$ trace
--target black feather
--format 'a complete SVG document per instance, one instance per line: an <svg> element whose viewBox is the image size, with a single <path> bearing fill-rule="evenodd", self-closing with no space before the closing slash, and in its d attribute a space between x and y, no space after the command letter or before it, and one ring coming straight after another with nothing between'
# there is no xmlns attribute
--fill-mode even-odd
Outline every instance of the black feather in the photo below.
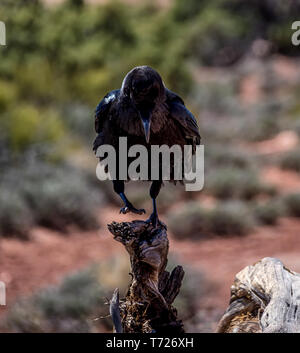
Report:
<svg viewBox="0 0 300 353"><path fill-rule="evenodd" d="M123 82L121 89L112 91L106 95L96 108L95 117L95 129L98 134L94 142L93 148L95 152L98 147L104 144L108 144L113 145L118 152L119 137L124 136L128 137L128 150L132 145L141 144L150 150L151 145L164 145L172 146L176 144L182 147L187 144L193 145L193 151L195 151L195 146L200 144L200 135L196 119L190 111L185 107L184 102L178 95L165 87L159 74L154 70L146 66L135 68L127 74ZM149 144L146 141L141 116L145 112L151 115L150 136Z"/></svg>
<svg viewBox="0 0 300 353"><path fill-rule="evenodd" d="M100 102L97 106L95 112L95 130L98 134L99 133L101 132L103 127L103 123L106 118L108 118L108 112L111 105L117 98L119 95L120 90L114 90L110 92L100 101Z"/></svg>

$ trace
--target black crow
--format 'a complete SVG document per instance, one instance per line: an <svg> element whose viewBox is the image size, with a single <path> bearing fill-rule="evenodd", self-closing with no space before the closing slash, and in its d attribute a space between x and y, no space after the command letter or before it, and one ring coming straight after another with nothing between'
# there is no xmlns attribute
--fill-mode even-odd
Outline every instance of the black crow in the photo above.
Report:
<svg viewBox="0 0 300 353"><path fill-rule="evenodd" d="M95 129L98 134L94 142L93 148L96 152L98 147L104 144L113 145L118 152L119 141L119 137L127 137L128 150L132 145L139 144L143 145L149 150L152 145L166 145L170 147L176 144L182 147L186 144L193 145L193 151L195 146L200 144L200 136L196 120L189 110L185 106L183 100L176 94L166 88L158 72L147 66L134 67L125 77L121 88L108 93L98 105L95 114ZM145 213L145 209L136 209L127 198L124 193L124 181L117 178L113 181L114 191L120 196L124 203L124 207L120 209L120 213L124 213L131 212L139 214ZM162 180L153 180L150 189L150 195L153 201L153 211L150 217L147 221L156 226L159 222L156 205L156 199L158 195L162 184ZM171 173L171 182L173 178L174 173Z"/></svg>

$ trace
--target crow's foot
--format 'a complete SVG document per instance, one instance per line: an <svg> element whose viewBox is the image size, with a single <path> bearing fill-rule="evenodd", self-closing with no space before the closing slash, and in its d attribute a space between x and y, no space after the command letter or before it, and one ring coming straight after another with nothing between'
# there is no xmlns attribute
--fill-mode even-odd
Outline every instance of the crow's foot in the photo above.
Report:
<svg viewBox="0 0 300 353"><path fill-rule="evenodd" d="M129 204L127 204L123 207L120 209L120 213L125 214L129 213L130 212L137 214L141 214L139 215L146 213L145 209L136 209L133 205L128 203Z"/></svg>

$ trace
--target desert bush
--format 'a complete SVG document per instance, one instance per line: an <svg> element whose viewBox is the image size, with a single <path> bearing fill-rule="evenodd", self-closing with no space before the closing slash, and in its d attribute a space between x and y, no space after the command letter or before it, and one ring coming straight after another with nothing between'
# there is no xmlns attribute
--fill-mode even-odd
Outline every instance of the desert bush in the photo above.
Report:
<svg viewBox="0 0 300 353"><path fill-rule="evenodd" d="M242 130L242 137L250 141L260 141L271 138L275 135L280 132L280 127L279 122L276 116L270 115L266 115L264 116L248 118L247 122Z"/></svg>
<svg viewBox="0 0 300 353"><path fill-rule="evenodd" d="M2 80L0 80L0 112L2 112L9 108L9 107L17 98L17 88L15 85L8 81Z"/></svg>
<svg viewBox="0 0 300 353"><path fill-rule="evenodd" d="M204 8L207 3L207 1L188 0L184 4L181 0L178 0L174 1L173 6L171 10L172 18L173 16L175 20L179 22L183 22L191 19L198 15L200 11Z"/></svg>
<svg viewBox="0 0 300 353"><path fill-rule="evenodd" d="M257 175L253 170L249 169L243 170L235 168L228 168L224 167L226 168L213 169L206 178L207 182L207 192L220 199L239 199L250 200L257 196L261 194L266 194L273 195L276 191L275 189L268 185L263 184L259 179Z"/></svg>
<svg viewBox="0 0 300 353"><path fill-rule="evenodd" d="M240 57L242 53L242 39L245 34L245 26L244 19L241 18L223 8L218 8L215 6L207 6L203 11L199 12L198 16L194 18L186 35L186 47L188 52L199 59L204 65L215 65L219 66L224 65L229 65L237 61ZM203 39L199 42L199 38Z"/></svg>
<svg viewBox="0 0 300 353"><path fill-rule="evenodd" d="M70 224L74 224L83 229L91 229L97 227L98 223L95 213L97 206L105 204L105 199L99 187L95 187L90 183L88 178L84 173L72 168L65 167L52 171L46 167L38 181L33 177L31 180L27 179L27 183L25 183L23 191L24 196L34 213L37 223L50 227L57 228L63 230Z"/></svg>
<svg viewBox="0 0 300 353"><path fill-rule="evenodd" d="M249 209L242 202L226 202L219 204L215 207L210 209L201 207L198 202L191 201L184 206L168 215L168 224L173 234L178 238L184 238L186 237L195 239L205 237L212 235L243 235L248 233L252 229L254 222Z"/></svg>
<svg viewBox="0 0 300 353"><path fill-rule="evenodd" d="M50 287L37 293L31 297L21 299L13 306L5 320L4 325L13 332L21 332L25 333L34 332L94 332L97 328L97 322L92 319L107 314L108 308L103 305L105 293L99 282L97 277L98 271L96 267L91 267L68 276L57 286ZM101 320L101 323L109 327L109 321Z"/></svg>
<svg viewBox="0 0 300 353"><path fill-rule="evenodd" d="M284 122L283 113L286 108L286 102L279 99L275 101L270 98L269 99L258 104L250 110L245 115L240 126L240 136L245 139L249 141L260 141L274 137L277 134L285 128L286 128L286 122Z"/></svg>
<svg viewBox="0 0 300 353"><path fill-rule="evenodd" d="M285 213L285 209L280 201L281 200L275 200L271 199L271 200L254 205L253 210L254 215L256 219L257 219L259 223L269 225L273 225L277 224L279 217L283 216Z"/></svg>
<svg viewBox="0 0 300 353"><path fill-rule="evenodd" d="M210 1L202 1L188 0L183 3L179 0L174 2L170 13L177 23L186 26L199 21L195 46L199 43L198 47L203 50L195 51L194 55L203 60L203 54L208 65L215 64L218 57L219 51L222 60L216 62L220 64L228 65L242 53L246 53L255 39L264 38L271 42L276 48L280 52L291 55L296 54L296 50L289 45L288 29L293 19L293 14L299 10L299 5L296 1L283 5L280 0L272 2L272 4L266 3L263 6L259 3L252 1L246 3L242 0ZM214 47L214 44L220 42L219 47Z"/></svg>
<svg viewBox="0 0 300 353"><path fill-rule="evenodd" d="M11 166L0 176L1 200L0 207L3 208L0 219L0 235L4 236L19 235L27 231L30 225L37 224L65 231L69 225L76 225L83 229L89 229L98 227L98 222L95 212L98 206L102 205L107 201L99 186L94 185L86 173L72 167L57 165L53 165L43 162L34 161L27 164L22 164Z"/></svg>
<svg viewBox="0 0 300 353"><path fill-rule="evenodd" d="M210 223L211 233L219 235L244 235L248 233L253 228L254 222L252 216L249 211L248 207L244 204L239 202L235 202L231 201L233 202L222 203L213 210L211 214L211 218Z"/></svg>
<svg viewBox="0 0 300 353"><path fill-rule="evenodd" d="M80 177L69 174L65 174L61 173L61 175L55 175L49 180L43 180L36 184L27 183L24 189L24 196L34 213L37 224L61 230L65 230L68 225L75 224L84 229L94 229L97 225L97 221L94 214L96 201L91 193L85 181L82 181Z"/></svg>
<svg viewBox="0 0 300 353"><path fill-rule="evenodd" d="M21 238L27 238L29 229L34 223L34 221L32 213L25 201L19 193L14 189L7 189L0 185L1 192L0 193L0 236L7 235L14 235Z"/></svg>
<svg viewBox="0 0 300 353"><path fill-rule="evenodd" d="M23 152L27 148L34 144L41 143L45 144L50 143L54 143L61 139L64 135L64 126L60 118L55 111L47 110L49 111L42 111L31 105L23 105L21 104L11 109L11 111L0 120L1 127L4 129L7 135L7 139L10 146L13 151Z"/></svg>
<svg viewBox="0 0 300 353"><path fill-rule="evenodd" d="M61 106L60 110L60 114L64 123L69 130L71 130L79 141L82 140L90 146L92 141L95 137L94 124L88 124L87 122L91 120L94 115L94 109L87 105L76 102L66 103Z"/></svg>
<svg viewBox="0 0 300 353"><path fill-rule="evenodd" d="M216 116L209 114L202 119L201 118L200 125L200 133L203 137L203 143L208 146L212 146L214 144L226 144L228 145L237 140L236 137L238 136L239 130L237 123L237 119L229 117L224 117Z"/></svg>
<svg viewBox="0 0 300 353"><path fill-rule="evenodd" d="M231 120L231 117L236 117L242 114L242 108L236 96L238 92L238 86L235 81L235 79L231 77L226 79L226 78L221 81L216 78L212 80L208 81L200 81L196 86L193 91L192 96L194 101L198 108L202 111L207 111L218 115L218 120L221 121L227 120Z"/></svg>
<svg viewBox="0 0 300 353"><path fill-rule="evenodd" d="M300 172L300 156L299 149L295 150L294 150L287 153L280 158L280 164L281 168L291 170L293 170L297 172Z"/></svg>
<svg viewBox="0 0 300 353"><path fill-rule="evenodd" d="M35 300L37 306L41 307L46 317L60 319L58 318L68 317L76 319L84 317L91 313L91 308L96 308L97 305L101 305L103 290L97 280L97 274L96 270L89 269L74 274L65 278L59 287L55 287L41 292L39 296Z"/></svg>
<svg viewBox="0 0 300 353"><path fill-rule="evenodd" d="M300 193L293 193L295 194L290 194L284 197L283 201L286 208L287 214L291 216L300 217Z"/></svg>
<svg viewBox="0 0 300 353"><path fill-rule="evenodd" d="M243 151L239 148L235 148L232 146L215 143L205 147L205 165L209 165L209 168L216 168L224 167L229 168L231 167L236 168L249 170L255 162L252 157L248 153Z"/></svg>

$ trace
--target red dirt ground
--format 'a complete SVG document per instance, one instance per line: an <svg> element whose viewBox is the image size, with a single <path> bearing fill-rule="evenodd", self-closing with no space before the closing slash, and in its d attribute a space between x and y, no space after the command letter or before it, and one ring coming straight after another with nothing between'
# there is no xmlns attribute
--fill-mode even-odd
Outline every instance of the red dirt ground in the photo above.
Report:
<svg viewBox="0 0 300 353"><path fill-rule="evenodd" d="M299 142L299 137L294 131L288 130L287 131L283 131L278 134L274 137L270 139L258 142L250 143L245 143L244 146L250 151L258 155L270 155L283 153L291 150L297 147Z"/></svg>
<svg viewBox="0 0 300 353"><path fill-rule="evenodd" d="M296 191L300 191L300 180L299 173L292 171L286 170L282 170L279 168L272 166L263 169L261 175L264 180L273 185L281 192L279 193L291 193Z"/></svg>

